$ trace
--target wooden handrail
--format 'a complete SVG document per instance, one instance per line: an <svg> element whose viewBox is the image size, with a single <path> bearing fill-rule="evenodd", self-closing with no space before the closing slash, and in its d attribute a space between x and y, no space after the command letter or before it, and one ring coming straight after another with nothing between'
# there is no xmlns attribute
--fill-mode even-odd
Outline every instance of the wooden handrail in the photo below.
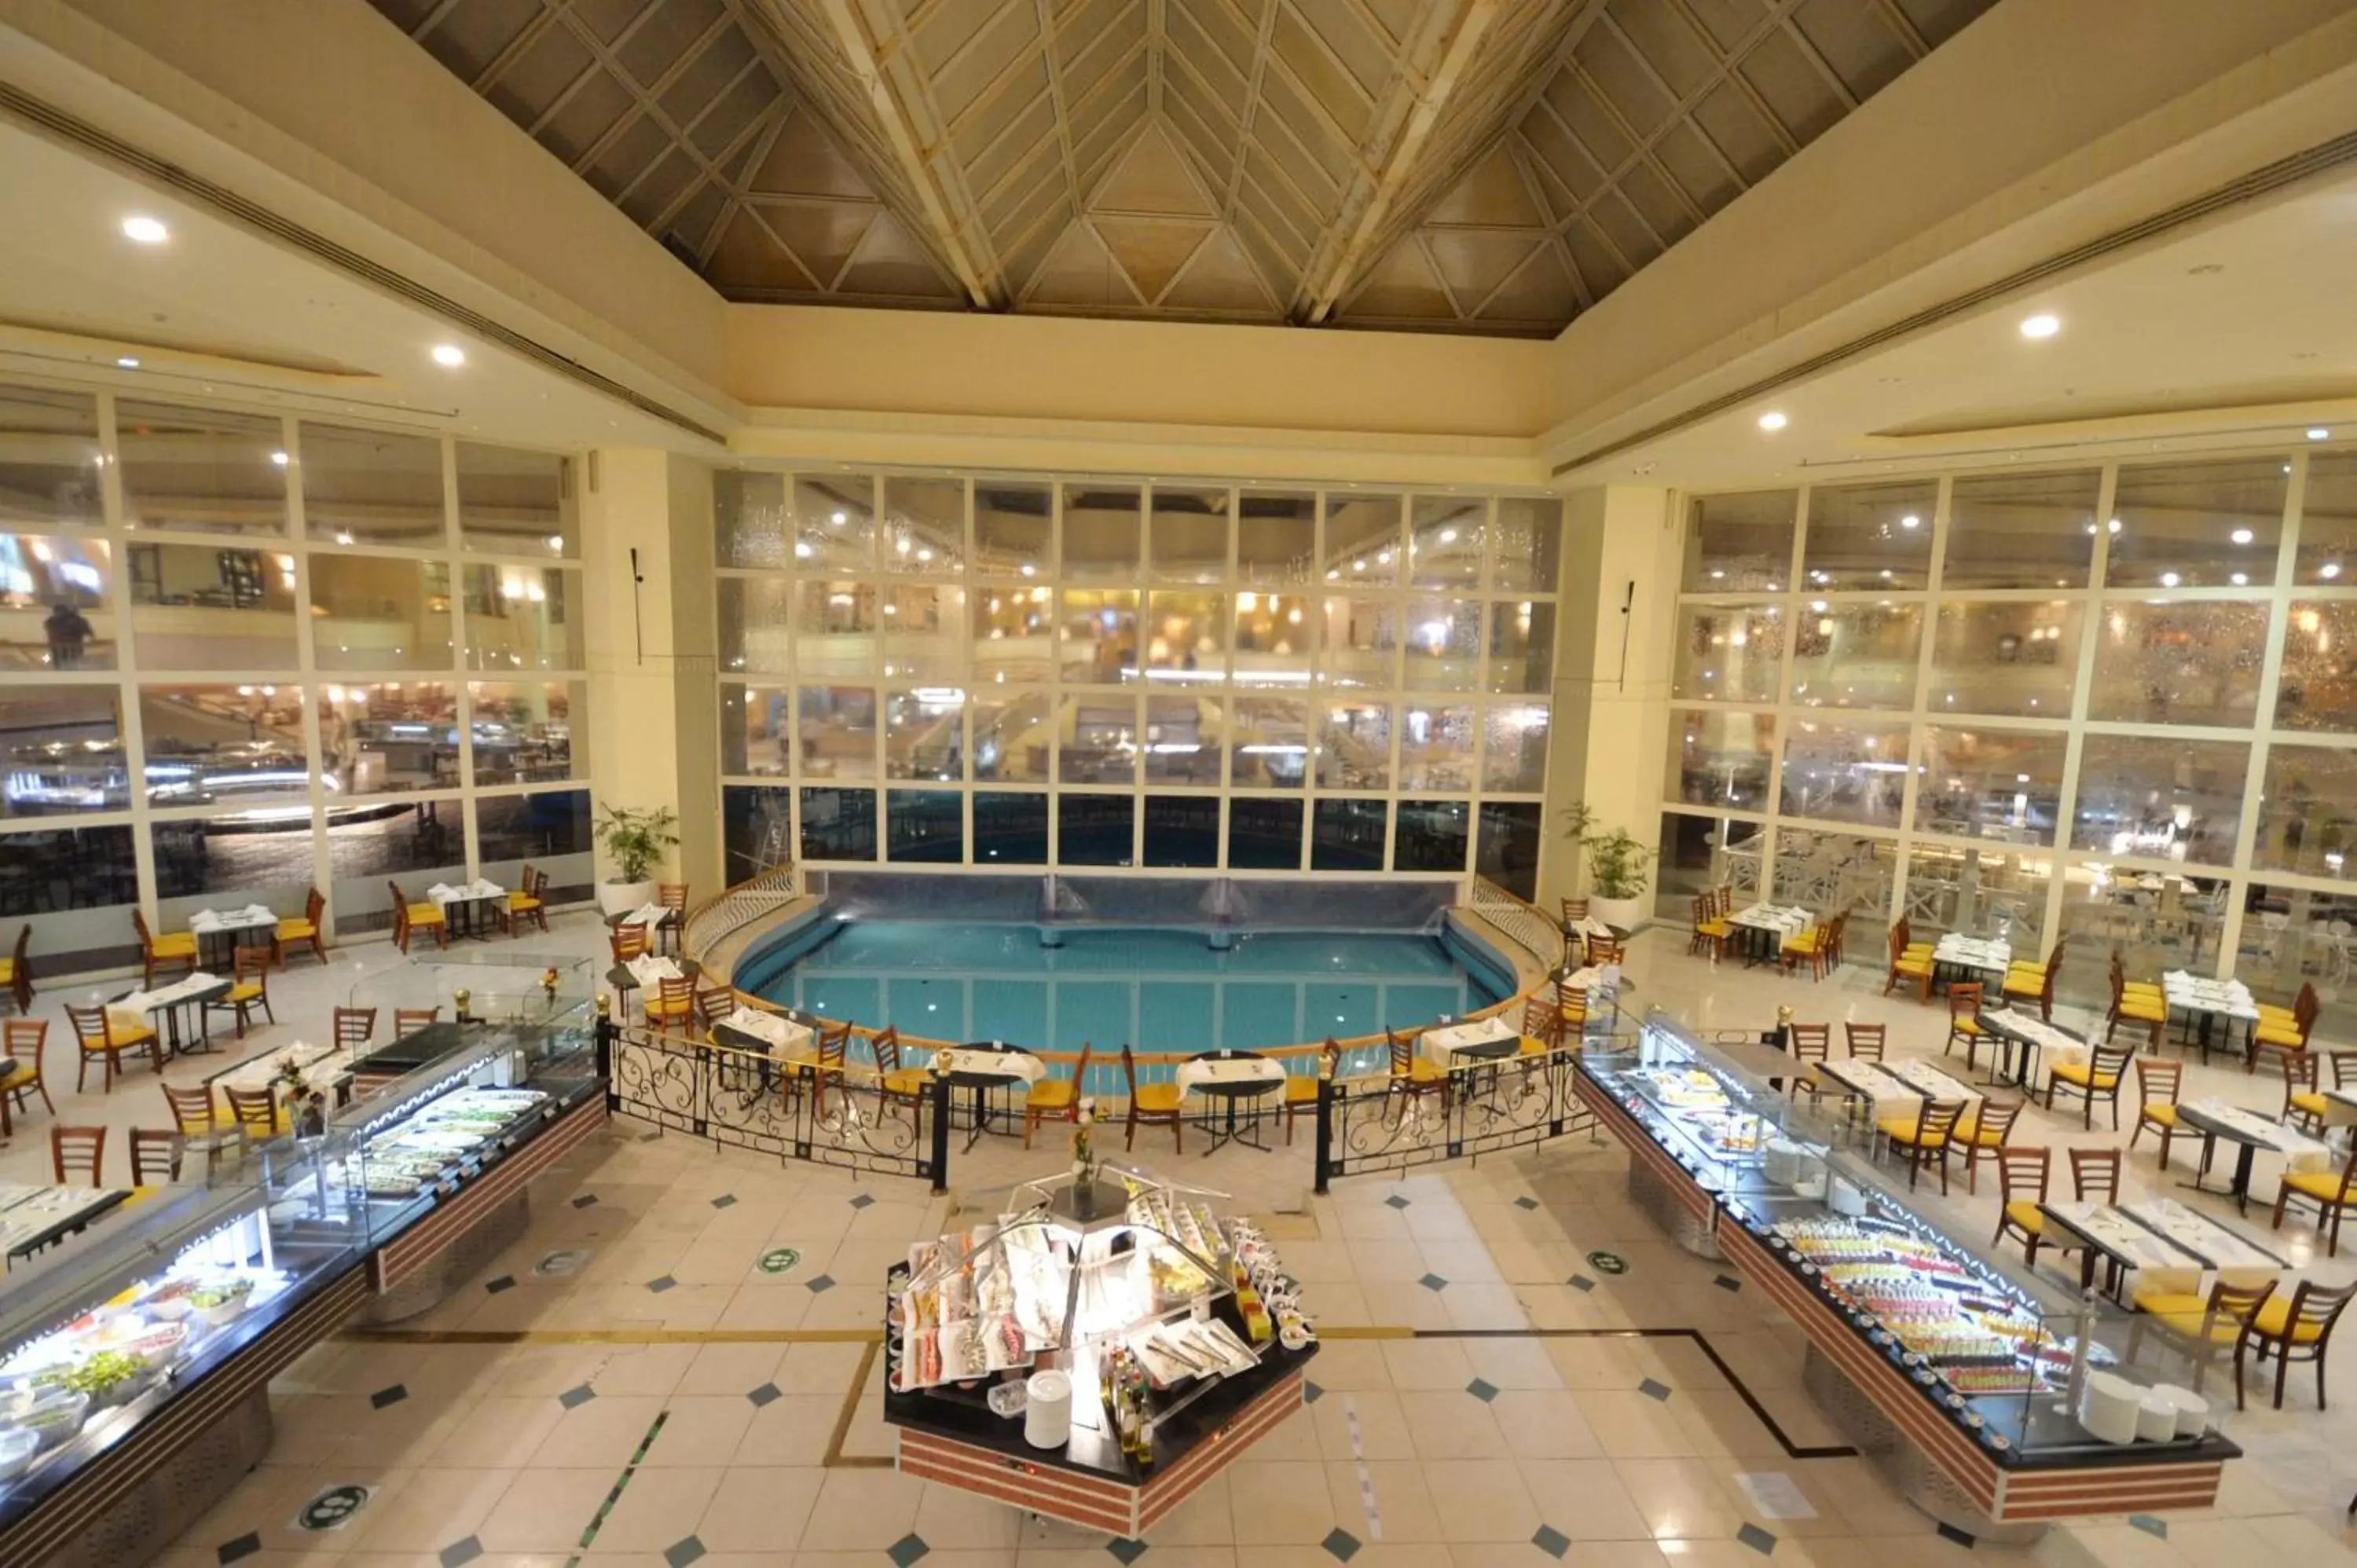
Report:
<svg viewBox="0 0 2357 1568"><path fill-rule="evenodd" d="M763 915L782 908L799 895L798 868L791 864L769 869L731 886L691 909L681 922L681 950L685 957L700 961L716 943Z"/></svg>

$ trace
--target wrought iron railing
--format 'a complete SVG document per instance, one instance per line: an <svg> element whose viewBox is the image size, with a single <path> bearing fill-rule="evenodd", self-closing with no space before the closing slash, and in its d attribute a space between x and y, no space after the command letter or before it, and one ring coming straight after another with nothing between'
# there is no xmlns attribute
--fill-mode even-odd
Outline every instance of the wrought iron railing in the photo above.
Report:
<svg viewBox="0 0 2357 1568"><path fill-rule="evenodd" d="M689 911L682 926L682 950L687 958L701 962L719 941L749 924L787 906L801 895L798 867L786 865L773 867L731 887Z"/></svg>
<svg viewBox="0 0 2357 1568"><path fill-rule="evenodd" d="M1525 1041L1526 1051L1494 1062L1456 1062L1440 1079L1422 1080L1386 1073L1325 1080L1319 1087L1315 1190L1326 1192L1332 1178L1405 1171L1446 1160L1469 1159L1531 1146L1571 1133L1595 1133L1595 1118L1572 1091L1581 1044L1570 1041L1533 1050L1536 1041ZM1590 1035L1586 1044L1601 1048L1604 1037Z"/></svg>
<svg viewBox="0 0 2357 1568"><path fill-rule="evenodd" d="M1552 972L1564 959L1563 927L1532 904L1485 877L1476 875L1469 880L1466 905L1492 927L1523 949L1541 972Z"/></svg>

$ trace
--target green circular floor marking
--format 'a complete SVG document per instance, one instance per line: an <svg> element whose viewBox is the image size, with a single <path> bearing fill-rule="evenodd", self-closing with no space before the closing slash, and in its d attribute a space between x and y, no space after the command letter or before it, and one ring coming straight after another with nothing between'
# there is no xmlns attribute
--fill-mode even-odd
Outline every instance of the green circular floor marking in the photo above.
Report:
<svg viewBox="0 0 2357 1568"><path fill-rule="evenodd" d="M314 1532L339 1530L366 1505L371 1495L370 1487L359 1485L345 1485L328 1488L304 1504L296 1520L296 1528Z"/></svg>
<svg viewBox="0 0 2357 1568"><path fill-rule="evenodd" d="M800 1262L802 1255L799 1250L788 1246L765 1251L757 1261L757 1267L762 1273L774 1275L787 1273Z"/></svg>
<svg viewBox="0 0 2357 1568"><path fill-rule="evenodd" d="M1597 1250L1587 1254L1588 1263L1600 1274L1616 1276L1625 1274L1629 1269L1628 1262L1617 1253L1608 1251Z"/></svg>

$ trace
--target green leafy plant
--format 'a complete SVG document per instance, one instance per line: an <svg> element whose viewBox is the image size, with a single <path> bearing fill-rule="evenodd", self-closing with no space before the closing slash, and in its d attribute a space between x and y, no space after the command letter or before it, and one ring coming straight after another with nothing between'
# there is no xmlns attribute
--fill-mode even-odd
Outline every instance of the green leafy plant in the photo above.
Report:
<svg viewBox="0 0 2357 1568"><path fill-rule="evenodd" d="M630 884L646 881L670 848L678 844L676 812L667 807L646 811L607 805L596 829L597 838L618 867L617 882Z"/></svg>
<svg viewBox="0 0 2357 1568"><path fill-rule="evenodd" d="M1585 837L1579 842L1587 853L1592 883L1596 895L1611 900L1639 897L1648 888L1648 866L1651 852L1624 830L1615 829L1608 832Z"/></svg>
<svg viewBox="0 0 2357 1568"><path fill-rule="evenodd" d="M1575 800L1562 809L1566 835L1571 842L1570 886L1576 890L1580 886L1580 854L1587 834L1598 820L1596 811L1584 800Z"/></svg>

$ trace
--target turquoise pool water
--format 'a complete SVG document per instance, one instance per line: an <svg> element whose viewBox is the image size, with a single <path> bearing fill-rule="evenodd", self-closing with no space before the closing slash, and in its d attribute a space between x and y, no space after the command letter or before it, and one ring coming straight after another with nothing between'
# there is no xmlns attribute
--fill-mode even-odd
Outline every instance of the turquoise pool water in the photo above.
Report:
<svg viewBox="0 0 2357 1568"><path fill-rule="evenodd" d="M1035 925L861 920L823 925L748 962L753 991L781 1004L932 1039L996 1039L1049 1049L1076 1049L1084 1042L1111 1052L1126 1041L1141 1051L1264 1048L1421 1026L1490 1005L1505 994L1492 959L1449 940L1413 932L1237 931L1228 950L1213 950L1205 930L1173 928L1069 928L1059 948L1043 947Z"/></svg>

